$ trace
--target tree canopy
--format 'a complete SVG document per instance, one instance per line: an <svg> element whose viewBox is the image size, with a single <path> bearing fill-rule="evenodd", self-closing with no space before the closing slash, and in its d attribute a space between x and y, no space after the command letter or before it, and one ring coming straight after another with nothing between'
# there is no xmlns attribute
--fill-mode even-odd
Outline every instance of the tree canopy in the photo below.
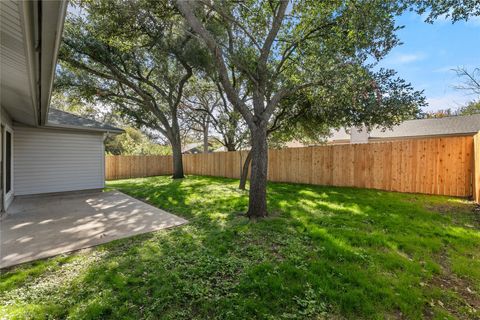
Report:
<svg viewBox="0 0 480 320"><path fill-rule="evenodd" d="M121 113L139 126L157 130L163 134L171 144L174 156L174 177L178 178L183 177L180 130L178 119L178 107L182 99L184 87L193 74L193 69L203 63L202 54L194 39L178 26L180 18L168 1L133 1L123 2L112 0L88 0L78 3L79 14L70 13L65 24L63 44L59 53L60 64L57 87L70 93L98 103L109 103L115 105Z"/></svg>
<svg viewBox="0 0 480 320"><path fill-rule="evenodd" d="M186 125L195 129L193 130L202 132L205 140L206 134L214 139L224 147L226 151L236 151L249 145L248 130L239 112L235 110L226 97L221 86L209 77L202 79L196 76L186 89L183 105L183 117L187 120Z"/></svg>
<svg viewBox="0 0 480 320"><path fill-rule="evenodd" d="M452 20L452 22L457 22L463 20L467 20L472 17L480 15L480 3L475 0L461 0L463 1L455 0L406 0L406 5L412 6L412 10L416 10L419 14L426 15L426 21L431 23L440 17L443 17Z"/></svg>
<svg viewBox="0 0 480 320"><path fill-rule="evenodd" d="M291 115L291 119L297 119L303 112L308 113L308 120L316 120L320 128L332 125L391 125L417 113L424 101L420 92L416 92L401 79L392 80L393 72L387 70L373 73L373 66L398 44L394 17L406 7L396 1L328 1L188 1L176 0L177 6L187 22L186 29L192 31L208 48L221 84L229 100L246 122L250 130L252 141L252 162L249 213L251 217L266 216L267 137L270 126L280 123L276 118ZM250 92L249 103L241 99L241 92ZM299 102L292 99L297 95L303 96ZM292 113L292 104L298 111ZM230 72L232 65L237 72Z"/></svg>
<svg viewBox="0 0 480 320"><path fill-rule="evenodd" d="M400 43L395 33L401 28L395 24L395 18L415 2L386 1L382 0L356 1L244 0L200 0L196 1L174 0L133 0L124 2L112 0L85 0L78 3L76 14L67 16L64 41L60 53L57 87L68 94L90 102L113 105L129 123L161 132L171 144L174 158L174 177L183 177L181 150L182 132L201 127L205 137L215 129L229 150L247 138L251 145L251 177L248 215L253 218L267 216L266 197L266 182L269 144L281 144L289 139L322 140L331 128L356 126L387 127L416 116L425 102L422 92L416 91L405 80L398 78L393 70L379 69L376 64ZM416 10L420 12L427 5L415 1Z"/></svg>
<svg viewBox="0 0 480 320"><path fill-rule="evenodd" d="M105 143L105 153L113 155L171 155L171 151L169 147L153 142L152 139L140 130L133 127L126 127L124 133L107 137Z"/></svg>

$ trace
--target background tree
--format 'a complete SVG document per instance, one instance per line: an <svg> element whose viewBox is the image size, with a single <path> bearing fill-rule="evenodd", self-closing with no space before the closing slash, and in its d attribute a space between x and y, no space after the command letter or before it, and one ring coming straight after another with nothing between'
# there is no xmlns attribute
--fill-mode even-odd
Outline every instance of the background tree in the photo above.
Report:
<svg viewBox="0 0 480 320"><path fill-rule="evenodd" d="M459 108L458 110L458 114L461 115L467 115L480 114L480 101L472 101L470 102L464 106Z"/></svg>
<svg viewBox="0 0 480 320"><path fill-rule="evenodd" d="M433 111L429 111L421 113L419 116L419 118L426 119L439 118L443 118L457 115L455 111L450 108L446 109L441 109Z"/></svg>
<svg viewBox="0 0 480 320"><path fill-rule="evenodd" d="M215 121L213 114L218 107L220 102L220 99L215 89L213 84L196 77L189 85L186 91L182 104L182 117L184 120L185 126L195 133L200 136L203 142L203 152L208 154L210 145L209 143L210 133L212 121Z"/></svg>
<svg viewBox="0 0 480 320"><path fill-rule="evenodd" d="M402 8L396 2L376 1L365 2L349 1L322 2L318 1L190 1L176 0L177 6L185 18L188 26L203 42L210 52L222 87L228 99L245 120L249 128L252 144L252 158L248 217L262 217L267 216L266 188L268 156L267 133L274 115L282 113L282 106L290 107L282 102L300 91L308 91L311 103L318 104L321 110L321 101L317 100L326 91L339 89L330 85L332 77L348 76L343 79L344 83L352 83L350 73L362 75L369 79L363 85L375 82L368 71L372 66L371 61L377 61L385 56L398 42L394 17ZM348 108L337 108L338 124L375 124L390 125L400 120L404 114L417 113L418 105L408 92L399 92L407 95L397 101L405 100L405 104L389 105L386 109L374 110L364 101L371 99L381 100L389 98L379 87L363 96L351 101ZM242 76L251 95L251 103L244 102L234 84L236 80L229 72L229 66L235 66Z"/></svg>
<svg viewBox="0 0 480 320"><path fill-rule="evenodd" d="M158 131L166 137L172 147L174 178L184 177L181 150L181 130L178 117L178 110L185 86L192 75L194 67L201 64L202 53L196 49L195 42L182 28L178 28L179 18L174 9L165 2L143 0L123 2L113 0L91 1L80 1L76 13L81 9L80 14L69 13L65 26L63 44L59 53L60 66L57 78L57 88L67 93L95 103L114 104L127 120L136 123L136 127L143 127Z"/></svg>
<svg viewBox="0 0 480 320"><path fill-rule="evenodd" d="M458 67L460 68L454 69L458 77L462 78L462 83L454 87L459 90L465 91L469 94L474 95L476 99L480 98L480 69L476 68L470 71L463 67ZM465 105L455 110L450 109L452 108L447 109L424 113L423 116L425 118L438 118L451 116L464 115L471 115L480 113L480 101L478 100L472 100Z"/></svg>
<svg viewBox="0 0 480 320"><path fill-rule="evenodd" d="M220 84L213 79L209 77L200 81L191 82L186 94L184 106L184 116L187 120L187 126L193 130L202 133L204 148L204 152L208 152L209 136L222 145L225 151L235 151L250 147L249 131L241 115L232 105L226 97ZM239 188L245 191L248 170L250 165L251 157L250 151L245 160L241 159L240 178ZM247 99L249 94L244 94L242 99ZM213 133L210 135L209 130Z"/></svg>
<svg viewBox="0 0 480 320"><path fill-rule="evenodd" d="M220 85L209 78L201 80L196 80L190 84L186 91L183 108L185 108L184 117L192 123L197 126L197 131L204 132L207 126L210 132L209 136L214 139L223 146L226 151L236 151L248 145L248 131L244 122L240 114L233 107L226 97ZM203 139L205 144L207 134L203 134Z"/></svg>
<svg viewBox="0 0 480 320"><path fill-rule="evenodd" d="M118 112L112 104L100 104L102 105L95 104L75 95L71 95L66 92L61 92L58 88L52 93L51 103L51 107L57 109L78 115L82 117L119 127L123 127L129 125L122 120L120 112Z"/></svg>
<svg viewBox="0 0 480 320"><path fill-rule="evenodd" d="M124 133L116 135L109 135L105 141L105 153L113 155L171 155L171 148L168 146L155 143L152 138L136 128L130 127L126 127Z"/></svg>
<svg viewBox="0 0 480 320"><path fill-rule="evenodd" d="M471 94L478 96L480 96L480 68L474 68L473 71L469 71L464 67L460 67L454 70L456 71L458 77L462 78L463 82L462 84L456 86L456 89L466 91Z"/></svg>
<svg viewBox="0 0 480 320"><path fill-rule="evenodd" d="M212 118L208 112L200 111L199 106L201 103L205 110L211 111L217 105L213 104L204 104L201 102L197 102L187 101L189 102L184 102L180 108L181 114L183 121L183 125L188 133L189 137L191 137L195 140L202 140L203 146L203 153L208 153L210 148L210 142L209 144L210 134L210 127Z"/></svg>

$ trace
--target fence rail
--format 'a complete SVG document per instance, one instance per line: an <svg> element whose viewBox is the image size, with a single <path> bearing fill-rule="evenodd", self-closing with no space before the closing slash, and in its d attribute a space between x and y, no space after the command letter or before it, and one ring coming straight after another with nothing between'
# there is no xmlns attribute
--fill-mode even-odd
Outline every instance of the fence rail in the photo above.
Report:
<svg viewBox="0 0 480 320"><path fill-rule="evenodd" d="M473 184L473 178L480 182L480 169L474 166L474 157L480 161L480 148L478 153L474 152L474 145L480 146L480 138L471 136L402 140L387 142L280 149L269 151L269 165L268 180L273 181L312 184L318 185L349 186L404 192L447 195L468 197L473 195L480 198L480 192L472 189L479 188L480 184ZM115 179L172 174L172 160L170 156L106 156L106 179ZM183 156L185 174L191 174L239 178L242 164L248 153L244 151L188 155Z"/></svg>
<svg viewBox="0 0 480 320"><path fill-rule="evenodd" d="M106 179L110 180L131 178L163 175L167 175L173 173L172 156L106 156L105 163L105 169Z"/></svg>

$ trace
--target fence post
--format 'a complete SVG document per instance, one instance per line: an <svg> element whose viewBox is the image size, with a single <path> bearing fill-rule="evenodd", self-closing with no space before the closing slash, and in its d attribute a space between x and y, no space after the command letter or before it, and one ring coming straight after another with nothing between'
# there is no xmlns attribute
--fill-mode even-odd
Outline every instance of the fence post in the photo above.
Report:
<svg viewBox="0 0 480 320"><path fill-rule="evenodd" d="M472 176L473 180L472 182L473 190L473 198L475 202L479 203L480 201L480 132L474 136L473 143L473 168L472 172L473 172Z"/></svg>

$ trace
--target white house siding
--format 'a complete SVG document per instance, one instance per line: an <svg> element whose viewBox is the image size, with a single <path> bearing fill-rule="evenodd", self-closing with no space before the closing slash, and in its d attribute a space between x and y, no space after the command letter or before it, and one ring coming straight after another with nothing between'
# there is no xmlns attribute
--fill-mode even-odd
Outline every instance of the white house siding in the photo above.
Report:
<svg viewBox="0 0 480 320"><path fill-rule="evenodd" d="M14 169L14 195L23 195L81 190L104 188L104 155L103 134L77 131L25 127L20 126L14 126L14 141L13 145L14 159L13 163Z"/></svg>

